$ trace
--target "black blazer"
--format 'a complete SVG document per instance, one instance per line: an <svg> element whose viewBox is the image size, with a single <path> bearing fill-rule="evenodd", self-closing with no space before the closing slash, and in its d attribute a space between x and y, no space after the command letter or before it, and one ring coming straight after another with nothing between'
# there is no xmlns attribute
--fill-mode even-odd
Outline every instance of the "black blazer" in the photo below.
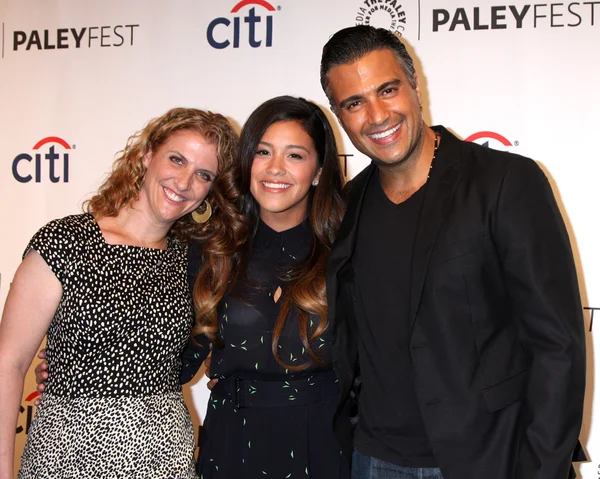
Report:
<svg viewBox="0 0 600 479"><path fill-rule="evenodd" d="M568 479L581 425L585 382L585 347L582 312L575 268L567 231L546 177L533 160L461 141L441 126L436 128L442 138L426 189L413 252L410 299L410 319L413 323L409 346L416 394L429 440L445 479ZM360 385L351 259L355 243L358 220L365 188L376 166L372 163L350 183L348 209L331 253L327 276L327 291L331 324L334 329L334 362L343 396L335 418L336 433L347 454L352 449L352 425L356 419L355 396Z"/></svg>

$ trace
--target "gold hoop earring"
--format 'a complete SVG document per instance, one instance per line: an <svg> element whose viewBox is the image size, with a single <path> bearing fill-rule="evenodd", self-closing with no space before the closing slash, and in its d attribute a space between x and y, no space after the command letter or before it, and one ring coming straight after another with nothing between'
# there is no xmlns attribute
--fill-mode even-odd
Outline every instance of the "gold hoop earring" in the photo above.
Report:
<svg viewBox="0 0 600 479"><path fill-rule="evenodd" d="M199 224L203 224L207 222L210 218L212 214L212 208L210 203L205 199L198 208L198 209L192 212L192 217L195 222Z"/></svg>

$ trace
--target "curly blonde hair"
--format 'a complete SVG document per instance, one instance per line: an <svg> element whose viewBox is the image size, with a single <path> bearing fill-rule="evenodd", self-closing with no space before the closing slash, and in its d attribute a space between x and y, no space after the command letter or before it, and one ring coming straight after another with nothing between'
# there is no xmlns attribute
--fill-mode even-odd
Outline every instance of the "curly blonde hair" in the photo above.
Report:
<svg viewBox="0 0 600 479"><path fill-rule="evenodd" d="M143 161L146 154L159 148L175 131L188 130L200 133L207 141L216 144L218 165L216 178L229 172L237 153L239 139L228 120L220 114L189 108L173 108L161 116L152 120L140 131L129 137L126 145L114 162L112 171L96 193L84 206L87 211L97 217L110 216L117 216L121 209L129 206L138 199L139 192L144 180L146 170ZM190 213L175 221L171 231L178 239L188 242L191 237L200 237L207 224L201 225L193 221ZM211 223L220 222L228 209L227 200L219 193L218 182L215 182L206 199L210 201L213 209Z"/></svg>

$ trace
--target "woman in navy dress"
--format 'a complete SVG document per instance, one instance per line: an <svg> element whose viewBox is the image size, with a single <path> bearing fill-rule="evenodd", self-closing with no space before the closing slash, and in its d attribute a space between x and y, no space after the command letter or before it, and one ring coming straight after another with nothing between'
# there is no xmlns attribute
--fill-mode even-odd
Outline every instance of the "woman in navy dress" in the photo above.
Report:
<svg viewBox="0 0 600 479"><path fill-rule="evenodd" d="M331 329L328 324L325 288L325 273L328 254L343 215L342 185L343 179L332 129L320 108L305 99L278 97L264 103L251 114L242 131L236 183L232 182L226 194L241 212L235 227L227 231L213 231L192 245L189 252L189 271L196 311L194 336L184 354L183 381L190 381L212 348L211 377L218 380L211 393L203 429L197 472L201 478L288 478L341 479L349 476L347 463L333 435L332 420L340 394L331 362Z"/></svg>

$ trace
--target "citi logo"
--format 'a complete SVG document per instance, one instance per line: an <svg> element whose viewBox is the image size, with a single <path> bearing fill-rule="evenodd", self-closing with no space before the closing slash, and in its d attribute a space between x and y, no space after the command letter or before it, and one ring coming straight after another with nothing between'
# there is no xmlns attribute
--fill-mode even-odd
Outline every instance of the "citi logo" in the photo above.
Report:
<svg viewBox="0 0 600 479"><path fill-rule="evenodd" d="M233 48L240 48L240 43L246 44L242 37L245 32L247 32L247 44L254 49L262 46L271 47L273 42L273 16L268 14L262 17L256 13L257 7L266 9L267 12L273 12L280 9L280 7L275 8L268 2L264 0L242 0L234 6L231 12L233 14L240 13L232 19L225 17L219 17L211 21L207 29L207 39L210 45L216 49L224 49L233 45ZM252 6L249 10L246 17L239 11L248 6Z"/></svg>
<svg viewBox="0 0 600 479"><path fill-rule="evenodd" d="M26 403L26 407L20 404L20 415L26 414L25 421L25 425L18 424L16 430L16 434L25 433L26 435L29 431L34 415L34 407L33 402L40 394L39 392L35 391L28 395L25 400L27 404Z"/></svg>
<svg viewBox="0 0 600 479"><path fill-rule="evenodd" d="M63 182L65 183L69 182L69 152L72 148L66 141L58 137L51 136L42 139L33 146L34 154L22 153L15 157L12 164L12 173L15 179L21 183L27 183L33 180L38 183L47 178L53 183Z"/></svg>
<svg viewBox="0 0 600 479"><path fill-rule="evenodd" d="M518 146L520 142L516 141L513 143L504 136L494 132L488 131L482 131L473 134L466 138L465 141L472 142L479 144L485 147L488 147L499 150L508 151L514 146Z"/></svg>

